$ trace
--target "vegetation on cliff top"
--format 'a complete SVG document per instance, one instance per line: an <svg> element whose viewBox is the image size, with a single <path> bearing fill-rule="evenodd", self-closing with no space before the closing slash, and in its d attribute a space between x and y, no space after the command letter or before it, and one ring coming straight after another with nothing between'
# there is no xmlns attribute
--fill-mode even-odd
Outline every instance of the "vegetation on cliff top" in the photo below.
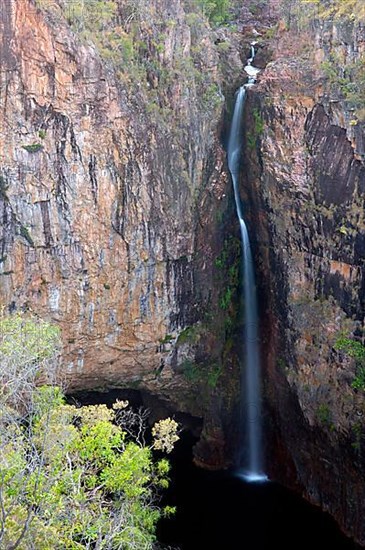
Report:
<svg viewBox="0 0 365 550"><path fill-rule="evenodd" d="M33 318L17 315L0 317L0 548L26 550L34 547L39 550L100 548L148 550L154 546L156 524L161 515L169 515L175 511L171 508L160 509L158 505L158 493L168 486L169 463L166 459L154 460L153 449L170 453L177 438L177 423L171 419L163 420L154 425L151 445L145 443L146 415L143 411L135 412L129 408L127 402L116 402L111 410L104 405L77 408L66 403L61 391L54 383L57 378L56 355L59 344L59 331L51 325Z"/></svg>
<svg viewBox="0 0 365 550"><path fill-rule="evenodd" d="M226 22L229 16L230 0L196 0L196 2L192 2L192 4L201 9L204 14L208 17L210 21L216 24L222 24Z"/></svg>
<svg viewBox="0 0 365 550"><path fill-rule="evenodd" d="M339 19L344 18L348 18L352 20L360 20L365 19L365 5L363 1L364 0L302 0L303 4L311 5L316 7L321 18L322 17L335 17Z"/></svg>
<svg viewBox="0 0 365 550"><path fill-rule="evenodd" d="M102 58L111 65L119 79L127 85L127 89L146 96L147 110L149 115L161 121L168 121L171 127L171 117L174 113L173 99L182 92L178 90L177 81L181 83L182 89L189 88L189 96L195 93L199 101L199 114L209 114L222 104L223 98L214 72L206 69L205 65L207 52L202 43L209 27L208 24L215 26L224 24L229 18L232 0L185 0L183 4L186 16L183 22L176 20L176 13L163 11L157 3L151 3L145 0L125 0L121 2L114 0L65 0L56 7L47 0L37 0L37 5L47 11L51 11L57 16L62 16L81 39L95 45ZM190 26L191 42L189 50L182 44L171 44L171 32L178 25L182 25L181 36L182 40L186 28Z"/></svg>
<svg viewBox="0 0 365 550"><path fill-rule="evenodd" d="M288 30L295 33L295 38L297 47L296 56L312 62L315 55L316 41L315 36L321 35L324 44L321 48L323 56L322 69L325 80L325 92L328 98L343 101L346 107L352 114L350 125L354 125L365 120L365 56L360 47L350 53L346 39L341 39L342 32L346 37L350 28L354 29L365 22L365 2L361 0L299 0L283 0L281 14ZM308 40L308 32L312 35L312 39Z"/></svg>

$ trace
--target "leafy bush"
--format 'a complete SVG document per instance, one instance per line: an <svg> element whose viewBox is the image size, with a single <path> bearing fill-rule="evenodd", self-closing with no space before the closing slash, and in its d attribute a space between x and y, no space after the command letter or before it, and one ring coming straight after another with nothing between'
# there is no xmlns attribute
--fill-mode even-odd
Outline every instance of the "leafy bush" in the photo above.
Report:
<svg viewBox="0 0 365 550"><path fill-rule="evenodd" d="M118 6L116 0L64 0L63 7L63 11L65 16L68 21L77 32L94 31L107 31L111 23L116 15Z"/></svg>
<svg viewBox="0 0 365 550"><path fill-rule="evenodd" d="M200 8L206 17L213 23L220 25L226 22L229 16L230 0L197 0L197 4Z"/></svg>
<svg viewBox="0 0 365 550"><path fill-rule="evenodd" d="M45 321L19 313L7 316L3 309L0 313L0 405L18 408L27 406L29 399L32 395L36 382L40 376L47 380L54 380L56 372L56 364L55 357L60 344L60 334L58 328Z"/></svg>
<svg viewBox="0 0 365 550"><path fill-rule="evenodd" d="M365 19L365 6L363 0L329 0L328 2L324 2L321 0L302 0L302 4L316 7L318 16L325 18L348 19L352 21L357 21Z"/></svg>
<svg viewBox="0 0 365 550"><path fill-rule="evenodd" d="M230 305L231 304L235 289L230 286L225 289L225 290L220 299L219 306L220 304L221 309L225 310L229 309Z"/></svg>
<svg viewBox="0 0 365 550"><path fill-rule="evenodd" d="M42 144L38 143L32 143L34 144L26 145L22 145L22 148L28 152L30 153L34 153L38 152L43 149L43 148Z"/></svg>
<svg viewBox="0 0 365 550"><path fill-rule="evenodd" d="M365 367L361 366L363 367L358 367L356 376L355 377L351 385L353 389L365 390Z"/></svg>
<svg viewBox="0 0 365 550"><path fill-rule="evenodd" d="M318 407L316 412L318 420L323 424L326 425L330 424L331 420L331 412L329 406L326 404L320 404Z"/></svg>
<svg viewBox="0 0 365 550"><path fill-rule="evenodd" d="M29 546L37 540L40 548L88 548L98 542L113 548L151 548L155 540L155 528L162 511L156 507L156 492L159 487L167 487L169 466L167 461L153 463L151 448L126 439L126 433L118 426L117 415L103 404L79 409L64 403L56 388L41 388L35 392L35 396L42 404L26 429L19 426L13 430L16 435L3 446L0 458L0 474L5 511L3 543L8 548L22 533L25 518L30 518L23 537L24 544ZM172 430L167 434L158 435L156 448L170 450L178 438Z"/></svg>
<svg viewBox="0 0 365 550"><path fill-rule="evenodd" d="M361 342L346 337L340 336L336 341L334 346L336 350L342 351L351 358L355 359L356 367L356 374L354 379L351 385L353 389L364 390L365 392L365 348Z"/></svg>
<svg viewBox="0 0 365 550"><path fill-rule="evenodd" d="M219 379L222 375L223 369L221 365L213 365L210 369L208 373L208 377L207 380L209 387L213 389L217 386Z"/></svg>
<svg viewBox="0 0 365 550"><path fill-rule="evenodd" d="M152 550L156 539L155 533L157 521L164 512L158 506L158 492L168 486L169 463L166 459L155 461L152 452L154 448L170 451L178 438L176 422L170 419L159 422L154 429L155 440L149 447L144 443L145 421L147 415L129 410L127 402L116 402L112 409L100 405L77 408L66 403L61 390L56 386L49 385L37 387L36 382L40 374L53 380L53 359L59 344L59 331L48 323L20 314L2 317L0 323L0 369L1 381L0 404L0 488L1 502L0 525L0 547L24 550L34 547L38 550L61 549L77 550L95 548ZM170 507L165 511L169 516L175 510Z"/></svg>
<svg viewBox="0 0 365 550"><path fill-rule="evenodd" d="M365 360L365 348L361 342L351 339L347 337L340 336L336 341L334 347L336 350L343 351L349 356L361 362Z"/></svg>

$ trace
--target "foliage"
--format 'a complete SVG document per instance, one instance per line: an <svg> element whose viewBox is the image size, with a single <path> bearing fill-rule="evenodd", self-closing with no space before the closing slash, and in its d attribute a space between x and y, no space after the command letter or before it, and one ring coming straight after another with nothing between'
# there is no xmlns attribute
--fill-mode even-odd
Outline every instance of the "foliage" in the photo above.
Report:
<svg viewBox="0 0 365 550"><path fill-rule="evenodd" d="M166 334L163 338L159 340L162 345L165 344L169 343L175 338L170 334Z"/></svg>
<svg viewBox="0 0 365 550"><path fill-rule="evenodd" d="M331 423L331 414L330 409L328 405L323 403L318 406L317 411L317 415L318 419L321 423L326 425Z"/></svg>
<svg viewBox="0 0 365 550"><path fill-rule="evenodd" d="M3 520L4 534L3 543L7 548L18 537L23 527L20 518L31 518L23 539L25 547L38 539L41 548L88 548L95 543L110 548L151 548L155 538L155 526L162 512L155 507L153 493L159 487L167 487L169 466L166 460L154 464L150 448L140 445L133 441L126 441L125 432L114 422L113 413L103 405L77 409L57 400L55 404L38 416L34 416L31 425L24 430L17 430L18 437L11 441L2 449L0 467L5 513ZM156 448L171 449L177 438L171 426L170 432L164 436L157 431ZM29 430L34 448L30 447Z"/></svg>
<svg viewBox="0 0 365 550"><path fill-rule="evenodd" d="M199 365L189 360L185 360L182 364L183 373L189 382L200 385L201 384L212 389L215 389L222 374L223 370L222 366L214 363L209 365Z"/></svg>
<svg viewBox="0 0 365 550"><path fill-rule="evenodd" d="M277 360L277 364L276 362L278 369L285 373L288 369L288 367L287 363L283 357L279 357Z"/></svg>
<svg viewBox="0 0 365 550"><path fill-rule="evenodd" d="M365 368L364 366L360 366L357 368L357 372L355 377L351 385L353 389L356 389L365 391Z"/></svg>
<svg viewBox="0 0 365 550"><path fill-rule="evenodd" d="M217 385L220 377L221 377L223 370L222 366L220 365L212 365L208 373L207 381L210 388L214 389Z"/></svg>
<svg viewBox="0 0 365 550"><path fill-rule="evenodd" d="M229 12L231 1L229 0L195 0L195 2L190 2L190 4L195 4L195 7L200 9L205 16L214 24L219 25L226 23L229 17Z"/></svg>
<svg viewBox="0 0 365 550"><path fill-rule="evenodd" d="M339 351L343 351L347 355L355 360L356 366L356 374L354 379L352 383L352 388L365 391L365 348L361 342L349 338L347 337L341 336L336 340L334 348Z"/></svg>
<svg viewBox="0 0 365 550"><path fill-rule="evenodd" d="M352 443L352 447L357 451L359 452L361 450L361 446L363 438L363 423L360 421L358 421L352 425L352 433L354 438L354 442Z"/></svg>
<svg viewBox="0 0 365 550"><path fill-rule="evenodd" d="M133 34L128 34L124 28L118 24L118 3L114 0L66 0L64 7L64 15L75 32L85 39L94 42L103 58L112 61L121 72L127 69L132 72L136 64L136 54L135 43ZM131 0L125 4L128 7L133 5L137 6L138 2L134 2Z"/></svg>
<svg viewBox="0 0 365 550"><path fill-rule="evenodd" d="M234 291L234 289L230 286L225 289L225 290L220 299L219 306L220 304L221 309L225 310L229 309L233 297Z"/></svg>
<svg viewBox="0 0 365 550"><path fill-rule="evenodd" d="M264 39L269 41L276 37L277 36L279 27L277 23L266 29L263 34Z"/></svg>
<svg viewBox="0 0 365 550"><path fill-rule="evenodd" d="M194 363L194 362L188 359L186 359L182 364L183 373L186 378L191 382L199 382L201 379L201 370L198 365Z"/></svg>
<svg viewBox="0 0 365 550"><path fill-rule="evenodd" d="M350 339L351 338L340 336L336 341L334 347L336 350L343 351L349 356L359 361L365 361L365 348L362 343L356 340Z"/></svg>
<svg viewBox="0 0 365 550"><path fill-rule="evenodd" d="M17 362L18 368L23 368L31 363L38 362L38 364L43 360L53 357L58 346L60 334L58 328L33 316L27 316L22 313L17 313L10 315L6 315L2 309L0 320L0 351L1 363Z"/></svg>
<svg viewBox="0 0 365 550"><path fill-rule="evenodd" d="M168 418L167 419L161 420L155 424L152 430L152 434L154 438L154 448L169 453L173 450L175 443L179 440L179 436L177 435L178 425L176 421L172 419Z"/></svg>
<svg viewBox="0 0 365 550"><path fill-rule="evenodd" d="M351 125L356 125L358 121L365 121L365 111L364 107L365 97L365 56L360 52L356 55L357 59L353 61L337 47L335 40L329 44L330 50L326 52L326 58L322 64L322 68L328 84L328 92L345 101L348 108L355 110L355 118L351 120ZM294 0L285 0L286 10L289 15L289 23L293 27L294 23L299 27L307 26L320 19L324 22L329 21L358 24L362 24L365 20L365 3L361 0L303 0L299 3Z"/></svg>
<svg viewBox="0 0 365 550"><path fill-rule="evenodd" d="M43 148L42 144L37 142L29 145L22 145L22 148L28 152L30 153L34 153L38 152L43 149Z"/></svg>
<svg viewBox="0 0 365 550"><path fill-rule="evenodd" d="M214 263L216 267L220 269L224 269L227 261L227 257L228 253L227 249L223 249L223 250L219 256L215 259Z"/></svg>
<svg viewBox="0 0 365 550"><path fill-rule="evenodd" d="M55 357L60 344L60 334L58 328L33 316L20 313L6 316L3 309L0 313L0 386L1 390L0 397L2 405L7 404L17 408L26 406L31 395L36 381L42 376L49 380L53 380L56 372Z"/></svg>
<svg viewBox="0 0 365 550"><path fill-rule="evenodd" d="M67 19L74 29L79 32L86 31L108 31L108 27L117 13L117 2L114 0L64 0L63 7L64 13Z"/></svg>
<svg viewBox="0 0 365 550"><path fill-rule="evenodd" d="M235 262L228 266L228 265L225 266L227 286L224 289L220 297L219 305L221 309L226 311L229 310L236 294L239 283L239 267L235 260ZM223 258L224 256L224 250L223 252Z"/></svg>
<svg viewBox="0 0 365 550"><path fill-rule="evenodd" d="M211 83L206 86L203 92L202 97L202 106L209 112L215 109L221 104L224 99L217 84L215 83Z"/></svg>
<svg viewBox="0 0 365 550"><path fill-rule="evenodd" d="M189 326L183 329L180 333L177 340L177 345L182 345L186 343L194 343L198 342L200 329L199 325L195 325L193 326Z"/></svg>
<svg viewBox="0 0 365 550"><path fill-rule="evenodd" d="M350 107L356 108L358 114L363 106L365 101L365 94L364 90L365 84L365 56L362 56L353 63L345 63L336 53L332 52L322 64L322 68L329 84L330 88L340 94ZM356 124L356 119L352 124Z"/></svg>
<svg viewBox="0 0 365 550"><path fill-rule="evenodd" d="M61 390L56 386L48 385L37 387L36 382L41 372L52 379L52 360L58 348L59 332L52 325L20 314L9 316L3 314L0 323L1 331L0 350L2 383L0 397L0 547L24 550L34 547L38 550L98 548L148 550L154 546L156 523L164 511L157 506L159 491L168 485L169 463L165 460L153 461L152 447L170 450L177 438L177 423L169 418L154 426L155 442L150 446L144 445L145 417L129 410L127 402L116 402L112 410L103 405L78 408L66 404ZM165 515L170 515L175 510L168 508ZM9 372L4 366L12 368Z"/></svg>
<svg viewBox="0 0 365 550"><path fill-rule="evenodd" d="M19 232L22 237L27 241L30 246L34 247L34 242L27 227L23 226L25 225L20 225Z"/></svg>
<svg viewBox="0 0 365 550"><path fill-rule="evenodd" d="M254 108L252 112L253 122L251 132L247 132L246 137L247 146L251 150L255 149L257 142L258 138L260 137L263 132L264 128L264 122L260 112L257 108Z"/></svg>
<svg viewBox="0 0 365 550"><path fill-rule="evenodd" d="M258 137L259 136L261 135L264 129L264 122L262 117L258 109L259 108L254 108L252 113L254 122L254 127L255 133Z"/></svg>
<svg viewBox="0 0 365 550"><path fill-rule="evenodd" d="M363 0L329 0L325 2L322 0L302 0L302 4L305 4L309 6L316 7L318 16L324 18L347 19L354 21L365 20L365 5Z"/></svg>
<svg viewBox="0 0 365 550"><path fill-rule="evenodd" d="M187 14L186 21L191 28L191 46L188 51L184 48L175 47L170 51L171 30L177 23L167 12L161 17L161 6L155 6L145 0L70 0L64 0L58 4L58 11L50 0L38 0L38 5L47 11L61 12L69 24L82 40L94 44L101 57L112 67L118 78L128 84L128 89L145 96L146 110L157 124L171 126L171 116L181 117L180 100L187 96L196 96L200 117L205 118L222 106L223 98L215 76L209 71L205 71L205 50L202 44L202 33L207 33L207 16L215 24L220 24L228 18L229 0L187 0ZM181 84L181 89L177 90L177 81ZM169 52L167 60L166 47Z"/></svg>

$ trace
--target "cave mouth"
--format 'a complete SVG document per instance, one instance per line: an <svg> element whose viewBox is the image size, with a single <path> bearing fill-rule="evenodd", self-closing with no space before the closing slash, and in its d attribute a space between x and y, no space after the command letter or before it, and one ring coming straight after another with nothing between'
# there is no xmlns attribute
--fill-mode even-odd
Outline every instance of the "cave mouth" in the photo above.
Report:
<svg viewBox="0 0 365 550"><path fill-rule="evenodd" d="M274 482L262 483L248 483L234 471L207 471L196 466L193 461L193 449L199 438L202 426L202 420L182 413L177 413L167 404L154 395L142 391L130 389L115 389L106 391L82 391L67 395L68 402L81 405L104 404L110 406L118 399L128 400L133 408L146 407L150 412L150 423L167 416L172 416L178 420L182 428L180 440L169 457L171 465L171 485L163 494L161 505L177 506L176 516L159 521L157 532L160 549L183 550L271 550L278 547L282 550L328 548L336 550L360 550L359 546L343 535L333 518L291 491Z"/></svg>
<svg viewBox="0 0 365 550"><path fill-rule="evenodd" d="M118 400L128 401L132 408L136 409L140 407L149 411L148 423L151 427L155 422L168 417L172 417L178 422L180 427L183 432L187 431L192 434L196 441L199 439L203 426L203 422L202 418L195 417L189 414L178 411L168 402L150 392L143 390L128 388L114 388L103 390L84 390L71 392L67 393L66 398L67 402L74 405L79 406L95 405L104 404L110 407Z"/></svg>

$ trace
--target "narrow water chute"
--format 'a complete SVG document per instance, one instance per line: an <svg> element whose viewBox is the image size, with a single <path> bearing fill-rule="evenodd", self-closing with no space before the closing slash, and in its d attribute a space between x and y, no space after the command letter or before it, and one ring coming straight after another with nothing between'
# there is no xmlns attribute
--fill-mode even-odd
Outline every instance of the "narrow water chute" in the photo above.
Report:
<svg viewBox="0 0 365 550"><path fill-rule="evenodd" d="M251 56L248 60L245 70L248 75L248 83L240 88L237 93L228 146L228 165L232 179L237 215L239 220L242 246L243 265L242 272L243 281L242 281L244 304L244 367L242 371L241 408L241 426L242 433L241 441L242 451L239 465L241 474L248 482L262 482L267 480L264 470L262 442L261 382L261 375L258 333L258 316L255 275L250 242L239 193L239 177L242 145L242 123L247 87L254 84L259 70L252 66L255 55L255 49L251 44Z"/></svg>

